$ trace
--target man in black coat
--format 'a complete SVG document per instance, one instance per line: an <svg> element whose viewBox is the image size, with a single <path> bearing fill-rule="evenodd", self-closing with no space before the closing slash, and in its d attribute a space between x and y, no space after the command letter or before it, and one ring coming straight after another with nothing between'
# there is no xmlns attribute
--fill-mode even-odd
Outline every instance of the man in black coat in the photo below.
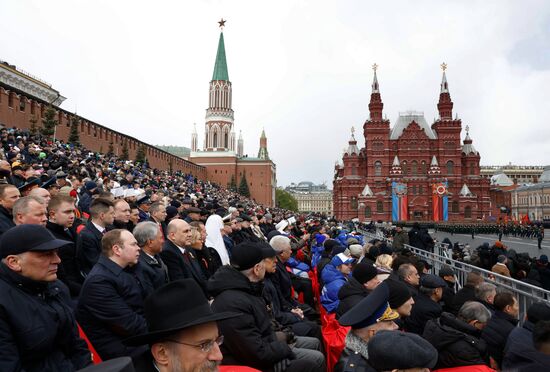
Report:
<svg viewBox="0 0 550 372"><path fill-rule="evenodd" d="M72 228L75 217L75 200L71 197L67 195L56 195L50 201L48 205L48 221L46 227L56 238L67 241L69 243L59 248L58 252L61 262L58 268L58 278L67 285L73 298L78 297L83 281L78 265L76 255L76 233Z"/></svg>
<svg viewBox="0 0 550 372"><path fill-rule="evenodd" d="M143 285L148 296L155 290L168 282L168 269L162 260L159 254L161 252L164 239L161 231L157 223L146 221L138 224L133 230L133 234L141 249L140 252L139 264L143 272Z"/></svg>
<svg viewBox="0 0 550 372"><path fill-rule="evenodd" d="M377 269L372 265L365 263L358 263L353 269L352 276L340 289L338 293L339 303L336 313L336 317L338 318L352 308L377 287L380 283L377 277Z"/></svg>
<svg viewBox="0 0 550 372"><path fill-rule="evenodd" d="M168 272L170 280L175 280L187 278L194 279L208 298L208 293L206 287L206 278L194 254L193 250L190 246L192 241L192 237L191 226L183 220L179 219L174 219L167 225L167 239L164 243L160 256L168 268Z"/></svg>
<svg viewBox="0 0 550 372"><path fill-rule="evenodd" d="M457 317L449 313L443 313L440 318L431 320L426 324L424 332L422 336L432 344L438 351L438 362L435 369L484 364L488 364L487 347L485 341L480 338L481 331L490 318L490 312L480 302L470 301L462 306Z"/></svg>
<svg viewBox="0 0 550 372"><path fill-rule="evenodd" d="M0 187L0 235L16 225L13 220L12 210L15 203L20 197L20 193L18 189L14 185L6 184L1 184Z"/></svg>
<svg viewBox="0 0 550 372"><path fill-rule="evenodd" d="M462 289L459 290L454 297L451 307L452 307L452 313L456 315L464 303L468 301L476 301L475 288L480 284L484 282L483 277L479 273L473 272L469 272L466 278L466 282Z"/></svg>
<svg viewBox="0 0 550 372"><path fill-rule="evenodd" d="M160 228L164 238L166 238L167 234L167 227L165 221L167 213L166 214L166 209L165 205L161 202L156 202L150 205L149 212L150 216L149 221L154 222L158 224Z"/></svg>
<svg viewBox="0 0 550 372"><path fill-rule="evenodd" d="M123 340L131 336L144 333L147 327L143 314L143 304L145 291L141 284L142 279L138 264L140 250L136 240L130 232L120 229L115 229L106 233L102 241L102 253L87 277L83 285L76 312L76 318L96 350L103 360L124 356L136 356L145 351L144 347L139 348L129 347L123 344Z"/></svg>
<svg viewBox="0 0 550 372"><path fill-rule="evenodd" d="M422 335L425 326L428 321L440 317L442 313L442 307L439 303L443 294L443 290L447 285L443 279L432 274L425 274L421 279L419 291L419 295L414 298L415 303L414 304L410 316L405 319L405 325L404 327L406 331Z"/></svg>
<svg viewBox="0 0 550 372"><path fill-rule="evenodd" d="M55 277L60 260L56 250L67 243L56 239L45 227L37 225L20 225L3 234L0 242L0 308L0 371L74 371L91 364L91 356L84 341L79 336L75 319L69 304L70 298L67 287Z"/></svg>
<svg viewBox="0 0 550 372"><path fill-rule="evenodd" d="M85 227L79 234L77 241L77 258L81 272L84 278L89 273L97 261L102 250L101 239L107 231L107 227L113 223L114 219L114 209L113 204L110 200L99 198L92 201L90 208L91 219L87 223Z"/></svg>
<svg viewBox="0 0 550 372"><path fill-rule="evenodd" d="M502 364L503 370L518 370L522 367L522 371L540 371L547 370L550 365L550 356L537 351L534 345L533 338L533 332L534 328L539 321L550 321L550 306L542 302L533 303L528 309L526 319L522 327L515 327L509 335L504 350L504 355ZM537 365L540 369L526 368L534 365Z"/></svg>
<svg viewBox="0 0 550 372"><path fill-rule="evenodd" d="M278 340L272 328L269 315L262 294L262 281L265 275L265 258L274 256L276 252L269 253L257 243L246 243L235 246L230 265L223 266L211 277L208 283L208 288L214 299L211 306L215 313L230 312L238 312L243 315L231 319L223 320L218 323L221 332L225 337L224 343L221 347L224 357L223 364L247 365L265 371L277 370L282 371L322 371L324 367L324 357L320 352L313 350L303 350L299 348L289 346L288 340Z"/></svg>
<svg viewBox="0 0 550 372"><path fill-rule="evenodd" d="M400 265L397 271L397 275L402 282L406 284L410 291L413 298L418 295L418 288L420 281L420 276L417 269L413 264L409 263L405 263Z"/></svg>
<svg viewBox="0 0 550 372"><path fill-rule="evenodd" d="M495 311L493 315L482 332L481 337L487 344L489 356L494 360L501 369L504 349L509 335L517 325L519 312L519 305L514 295L508 292L500 292L494 298L494 305Z"/></svg>

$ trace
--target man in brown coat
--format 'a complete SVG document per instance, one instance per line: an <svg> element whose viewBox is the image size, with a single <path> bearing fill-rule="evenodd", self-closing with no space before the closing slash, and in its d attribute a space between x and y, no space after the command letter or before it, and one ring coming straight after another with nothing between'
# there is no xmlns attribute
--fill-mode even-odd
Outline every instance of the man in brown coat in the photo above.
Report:
<svg viewBox="0 0 550 372"><path fill-rule="evenodd" d="M496 273L507 277L511 277L510 272L507 266L506 267L507 260L506 256L500 254L497 258L497 263L492 267L491 271Z"/></svg>

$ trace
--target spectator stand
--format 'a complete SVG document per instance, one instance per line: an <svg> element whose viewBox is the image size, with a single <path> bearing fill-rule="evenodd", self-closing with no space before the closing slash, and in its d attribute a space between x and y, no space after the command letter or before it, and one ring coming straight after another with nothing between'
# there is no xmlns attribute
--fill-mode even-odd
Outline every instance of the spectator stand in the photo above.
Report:
<svg viewBox="0 0 550 372"><path fill-rule="evenodd" d="M458 286L462 287L466 281L466 277L469 272L476 272L483 276L483 278L497 287L497 291L508 291L516 295L518 300L520 311L520 320L523 320L529 306L534 302L545 301L550 305L550 291L524 282L489 271L460 261L454 260L443 255L422 250L409 245L404 246L414 253L417 257L425 260L433 266L433 273L436 275L444 264L450 267L454 270Z"/></svg>

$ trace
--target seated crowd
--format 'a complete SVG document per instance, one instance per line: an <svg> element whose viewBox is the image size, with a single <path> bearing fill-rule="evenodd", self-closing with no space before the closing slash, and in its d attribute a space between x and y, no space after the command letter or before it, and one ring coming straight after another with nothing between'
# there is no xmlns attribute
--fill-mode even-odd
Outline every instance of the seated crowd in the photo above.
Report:
<svg viewBox="0 0 550 372"><path fill-rule="evenodd" d="M363 236L340 224L315 216L299 216L278 208L266 208L231 191L180 172L161 171L111 155L96 154L81 148L11 130L0 130L2 146L0 202L0 371L77 371L101 360L106 364L127 357L119 370L152 371L215 371L227 364L262 371L424 371L436 369L544 371L550 369L550 306L545 302L531 304L520 327L518 300L511 293L501 292L475 272L469 273L466 285L457 291L453 269L445 267L434 275L428 262L422 261L397 244L390 246L381 241L365 241ZM348 330L334 361L335 338L328 337L328 323L332 318L339 330Z"/></svg>

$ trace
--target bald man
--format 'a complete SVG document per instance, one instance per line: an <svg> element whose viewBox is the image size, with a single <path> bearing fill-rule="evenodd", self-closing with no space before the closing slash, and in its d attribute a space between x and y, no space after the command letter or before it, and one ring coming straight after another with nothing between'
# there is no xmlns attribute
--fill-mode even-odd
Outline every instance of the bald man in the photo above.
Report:
<svg viewBox="0 0 550 372"><path fill-rule="evenodd" d="M190 248L192 237L191 226L183 220L179 219L174 219L168 225L166 231L167 239L164 243L160 255L167 267L169 276L172 281L185 278L190 278L195 280L208 298L208 294L206 288L206 278L202 272L191 247Z"/></svg>
<svg viewBox="0 0 550 372"><path fill-rule="evenodd" d="M48 205L51 198L51 195L49 191L43 188L39 187L31 190L28 195L31 196L37 196L42 198L46 201L46 205Z"/></svg>

